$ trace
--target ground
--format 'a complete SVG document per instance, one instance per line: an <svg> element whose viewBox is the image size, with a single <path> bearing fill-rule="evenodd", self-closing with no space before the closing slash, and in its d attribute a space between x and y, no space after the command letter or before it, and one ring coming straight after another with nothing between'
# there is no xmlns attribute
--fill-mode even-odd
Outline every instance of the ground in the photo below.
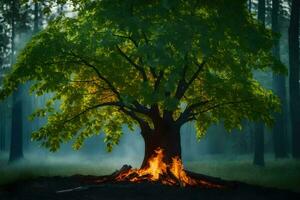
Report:
<svg viewBox="0 0 300 200"><path fill-rule="evenodd" d="M75 176L62 178L63 177L39 178L33 180L23 181L1 187L0 192L0 199L3 200L41 200L94 200L99 199L112 200L116 200L120 199L125 200L136 200L141 199L145 200L162 199L217 199L244 199L242 200L253 199L257 200L264 199L270 199L274 200L285 199L293 200L300 199L300 194L281 190L264 188L240 183L236 183L225 189L211 189L191 187L183 188L172 186L166 186L158 184L145 183L139 184L126 183L95 185L90 185L84 181L91 177ZM81 188L73 190L68 190L80 187Z"/></svg>
<svg viewBox="0 0 300 200"><path fill-rule="evenodd" d="M57 161L41 162L32 162L11 166L7 166L4 161L0 159L0 200L12 200L17 199L32 200L39 199L48 200L64 199L62 200L88 199L183 199L286 199L300 199L300 162L291 159L281 160L276 160L267 156L265 168L256 167L252 165L251 157L240 157L224 158L224 156L218 156L214 157L202 157L201 161L187 162L185 166L190 170L200 173L228 180L233 180L247 183L252 185L240 183L235 184L234 187L220 190L216 189L189 188L171 187L154 184L105 184L86 188L87 185L92 185L84 181L89 177L77 176L72 175L77 174L99 176L113 172L118 167L112 163L97 162L93 161L90 162L77 159L77 162L69 162L69 163ZM55 193L58 191L77 188L77 186L82 188L71 192Z"/></svg>

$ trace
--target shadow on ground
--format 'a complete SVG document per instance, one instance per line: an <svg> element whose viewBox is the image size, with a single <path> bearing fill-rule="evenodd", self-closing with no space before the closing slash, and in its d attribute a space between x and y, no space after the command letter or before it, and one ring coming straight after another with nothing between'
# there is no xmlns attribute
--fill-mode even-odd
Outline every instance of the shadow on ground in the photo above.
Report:
<svg viewBox="0 0 300 200"><path fill-rule="evenodd" d="M149 183L141 183L137 184L131 183L108 183L97 185L91 185L87 180L94 179L97 177L85 176L73 176L71 177L42 177L25 181L21 181L0 187L0 199L3 200L98 200L102 199L109 200L136 200L141 199L145 200L166 199L170 199L174 200L178 199L217 199L215 200L224 199L262 200L268 199L277 200L281 199L298 200L300 199L300 193L296 193L284 190L281 190L250 185L238 182L227 182L230 186L224 189L211 189L195 187L187 187L183 188L175 186L167 186L159 184Z"/></svg>

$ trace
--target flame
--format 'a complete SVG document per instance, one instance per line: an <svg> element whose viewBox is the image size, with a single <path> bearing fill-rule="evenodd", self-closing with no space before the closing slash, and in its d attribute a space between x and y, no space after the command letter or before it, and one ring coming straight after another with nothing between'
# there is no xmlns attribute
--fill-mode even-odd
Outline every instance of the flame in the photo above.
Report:
<svg viewBox="0 0 300 200"><path fill-rule="evenodd" d="M182 185L185 186L186 184L191 185L196 185L197 183L197 182L188 176L184 170L182 162L179 157L175 157L173 158L172 159L172 164L170 170L177 179L180 180Z"/></svg>
<svg viewBox="0 0 300 200"><path fill-rule="evenodd" d="M202 180L196 180L188 176L185 171L181 159L177 157L172 158L172 163L168 166L163 160L164 156L163 149L159 148L155 150L155 154L149 159L147 167L139 169L131 169L127 171L120 173L116 178L117 181L123 181L138 182L147 181L160 182L167 185L178 185L183 186L189 185L191 186L200 185L208 187L217 187L219 186Z"/></svg>
<svg viewBox="0 0 300 200"><path fill-rule="evenodd" d="M127 172L122 173L115 179L121 181L125 179L129 179L129 181L134 182L139 182L139 180L151 179L149 180L154 181L155 181L159 180L160 176L167 172L167 166L163 161L163 157L164 157L162 148L161 150L159 147L156 151L155 149L155 156L153 156L149 159L148 163L148 167L140 169L134 169ZM130 178L130 177L135 174L137 175L137 176Z"/></svg>

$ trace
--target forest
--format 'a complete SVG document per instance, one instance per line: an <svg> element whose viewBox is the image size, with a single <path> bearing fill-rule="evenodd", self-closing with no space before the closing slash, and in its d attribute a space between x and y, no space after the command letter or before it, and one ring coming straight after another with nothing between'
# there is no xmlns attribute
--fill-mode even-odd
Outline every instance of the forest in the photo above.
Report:
<svg viewBox="0 0 300 200"><path fill-rule="evenodd" d="M300 0L294 0L59 0L0 0L0 199L65 199L187 199L287 199L300 199L300 51L299 38Z"/></svg>

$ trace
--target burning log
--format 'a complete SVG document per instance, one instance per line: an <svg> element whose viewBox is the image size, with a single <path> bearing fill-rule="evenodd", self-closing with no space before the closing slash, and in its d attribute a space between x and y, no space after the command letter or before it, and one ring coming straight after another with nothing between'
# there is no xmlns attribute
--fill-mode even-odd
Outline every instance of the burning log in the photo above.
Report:
<svg viewBox="0 0 300 200"><path fill-rule="evenodd" d="M120 170L115 171L112 175L113 176L117 177L119 174L127 172L131 170L132 168L132 166L128 165L123 165Z"/></svg>

